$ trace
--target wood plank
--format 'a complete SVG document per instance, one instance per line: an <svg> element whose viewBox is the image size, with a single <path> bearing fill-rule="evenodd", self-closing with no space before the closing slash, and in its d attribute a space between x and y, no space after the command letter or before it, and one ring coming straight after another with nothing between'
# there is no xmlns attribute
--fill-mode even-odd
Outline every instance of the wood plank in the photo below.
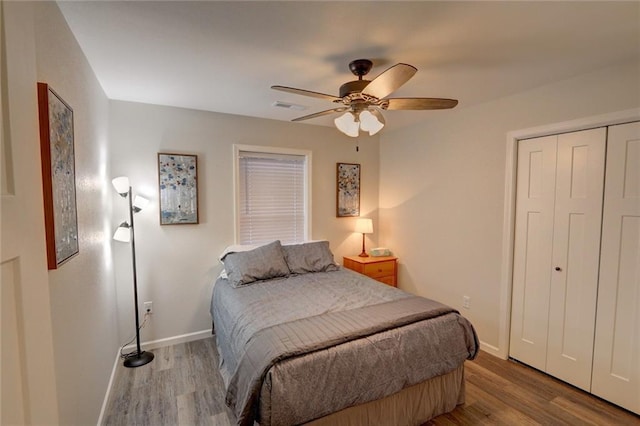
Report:
<svg viewBox="0 0 640 426"><path fill-rule="evenodd" d="M465 366L466 403L424 424L431 426L494 424L504 425L555 424L582 425L590 424L607 425L640 425L640 417L520 363L502 360L481 351L476 360L467 362ZM224 402L224 386L218 370L218 355L213 337L154 350L155 359L149 364L133 369L118 366L103 425L206 425L229 426L235 424L235 417Z"/></svg>
<svg viewBox="0 0 640 426"><path fill-rule="evenodd" d="M427 425L447 425L454 419L454 424L462 425L485 424L553 424L585 425L589 424L608 425L640 425L640 417L539 371L514 361L505 361L482 352L475 361L467 362L465 366L465 375L467 394L467 402L451 412L431 420ZM511 419L504 414L511 416L514 409L525 416Z"/></svg>

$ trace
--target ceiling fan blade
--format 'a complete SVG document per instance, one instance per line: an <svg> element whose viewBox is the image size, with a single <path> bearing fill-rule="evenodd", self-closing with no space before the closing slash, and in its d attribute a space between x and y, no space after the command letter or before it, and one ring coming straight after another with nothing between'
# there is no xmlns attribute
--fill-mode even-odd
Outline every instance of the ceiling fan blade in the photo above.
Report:
<svg viewBox="0 0 640 426"><path fill-rule="evenodd" d="M271 86L272 89L282 91L299 95L307 96L334 101L342 101L342 98L327 94L306 90L277 85L273 85L275 86Z"/></svg>
<svg viewBox="0 0 640 426"><path fill-rule="evenodd" d="M375 97L381 99L387 96L407 82L417 72L417 68L407 64L399 63L389 68L372 80L362 91L363 94Z"/></svg>
<svg viewBox="0 0 640 426"><path fill-rule="evenodd" d="M455 107L458 103L458 101L454 99L436 98L391 98L386 100L388 103L387 110L422 110L445 109L449 109Z"/></svg>
<svg viewBox="0 0 640 426"><path fill-rule="evenodd" d="M338 107L340 108L336 108L319 112L300 117L294 119L291 121L301 121L310 119L326 115L333 113L346 111L349 107Z"/></svg>

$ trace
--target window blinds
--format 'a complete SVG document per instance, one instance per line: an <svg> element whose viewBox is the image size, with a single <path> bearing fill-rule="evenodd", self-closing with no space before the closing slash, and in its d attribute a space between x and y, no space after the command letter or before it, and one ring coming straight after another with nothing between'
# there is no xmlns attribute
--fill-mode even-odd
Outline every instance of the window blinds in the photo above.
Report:
<svg viewBox="0 0 640 426"><path fill-rule="evenodd" d="M274 154L241 151L239 157L239 198L238 215L240 244L259 244L279 239L283 244L290 243L303 242L305 237L305 156L296 155Z"/></svg>

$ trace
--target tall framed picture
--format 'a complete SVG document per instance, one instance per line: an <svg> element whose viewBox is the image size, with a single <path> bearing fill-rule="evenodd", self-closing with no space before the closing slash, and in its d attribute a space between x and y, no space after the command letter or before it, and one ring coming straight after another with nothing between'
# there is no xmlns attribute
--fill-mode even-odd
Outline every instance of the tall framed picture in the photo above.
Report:
<svg viewBox="0 0 640 426"><path fill-rule="evenodd" d="M160 225L199 224L198 207L197 164L197 155L166 153L158 153L159 196L160 216Z"/></svg>
<svg viewBox="0 0 640 426"><path fill-rule="evenodd" d="M37 83L39 124L45 224L45 232L47 252L47 262L49 270L55 269L79 253L75 174L74 131L73 110L47 83Z"/></svg>
<svg viewBox="0 0 640 426"><path fill-rule="evenodd" d="M342 163L337 163L337 217L352 217L360 215L360 164Z"/></svg>

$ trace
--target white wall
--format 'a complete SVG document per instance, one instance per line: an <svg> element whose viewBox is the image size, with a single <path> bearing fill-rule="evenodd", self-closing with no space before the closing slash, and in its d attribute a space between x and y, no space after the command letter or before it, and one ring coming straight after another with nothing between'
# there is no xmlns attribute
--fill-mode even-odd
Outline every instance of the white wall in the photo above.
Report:
<svg viewBox="0 0 640 426"><path fill-rule="evenodd" d="M49 280L43 284L48 292L42 291L50 306L50 315L41 319L40 327L45 330L51 325L59 418L31 418L35 423L96 424L110 376L119 341L116 328L116 298L110 247L111 225L110 221L111 197L107 190L108 138L108 101L59 10L55 2L17 3L7 3L7 9L22 9L28 11L21 16L20 26L31 33L22 35L23 40L33 39L34 45L31 49L20 48L20 54L8 58L9 63L21 70L9 84L10 92L22 85L32 89L26 94L36 106L36 81L48 83L74 110L75 156L79 238L79 254L56 270L47 272L46 263L41 264L42 272ZM41 200L38 206L25 206L25 221L30 211L36 214L40 225L31 227L28 236L39 239L44 248L43 221L37 110L35 108L9 111L29 123L34 137L22 142L34 146L33 156L29 158L16 157L14 167L33 171L35 184L29 188ZM38 360L27 365L27 370L37 371L37 364L46 364L50 356L43 350ZM14 14L5 18L10 21L17 18ZM14 47L18 48L19 41L13 39ZM41 401L30 401L37 406ZM35 304L27 308L37 309Z"/></svg>
<svg viewBox="0 0 640 426"><path fill-rule="evenodd" d="M377 137L361 137L359 153L355 151L356 141L331 128L183 109L117 101L110 101L111 172L113 176L128 175L134 191L152 200L150 206L135 216L139 302L152 301L154 308L152 319L142 331L142 342L148 342L201 331L208 332L211 326L209 311L211 287L221 268L218 258L224 247L234 242L233 144L262 145L312 150L312 239L328 239L336 260L341 263L343 255L360 253L361 236L353 233L356 218L336 218L336 162L361 163L361 214L373 218L377 227L379 142ZM200 224L159 226L157 152L198 154L198 180ZM114 242L113 246L118 292L118 326L121 336L133 335L134 323L130 247L125 244ZM127 203L113 192L114 209L112 221L114 225L127 218ZM376 244L376 232L367 244Z"/></svg>
<svg viewBox="0 0 640 426"><path fill-rule="evenodd" d="M400 288L441 301L457 308L472 321L485 348L496 353L506 348L499 348L500 294L506 149L506 135L510 131L628 109L640 106L640 63L628 63L573 78L484 104L465 108L463 98L459 108L450 111L434 112L422 125L381 135L380 174L380 199L381 245L389 247L400 257L399 280ZM462 299L465 294L471 298L471 309L462 309Z"/></svg>

